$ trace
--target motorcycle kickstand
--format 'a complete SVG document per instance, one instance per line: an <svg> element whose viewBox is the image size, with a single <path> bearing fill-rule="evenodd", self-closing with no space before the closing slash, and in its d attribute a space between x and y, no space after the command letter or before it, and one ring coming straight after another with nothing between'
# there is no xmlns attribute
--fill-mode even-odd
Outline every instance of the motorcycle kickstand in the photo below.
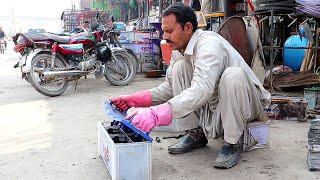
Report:
<svg viewBox="0 0 320 180"><path fill-rule="evenodd" d="M76 79L75 82L74 90L76 90L78 83L79 79Z"/></svg>

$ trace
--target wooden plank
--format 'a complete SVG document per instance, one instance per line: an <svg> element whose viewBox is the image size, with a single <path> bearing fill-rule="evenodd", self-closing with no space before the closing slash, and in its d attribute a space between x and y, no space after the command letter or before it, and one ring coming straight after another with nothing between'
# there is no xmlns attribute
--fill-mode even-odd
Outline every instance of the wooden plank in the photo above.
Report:
<svg viewBox="0 0 320 180"><path fill-rule="evenodd" d="M285 72L278 74L274 74L273 81L273 87L277 89L289 87L293 87L309 85L320 84L320 78L316 73L308 72ZM269 84L264 84L267 85Z"/></svg>

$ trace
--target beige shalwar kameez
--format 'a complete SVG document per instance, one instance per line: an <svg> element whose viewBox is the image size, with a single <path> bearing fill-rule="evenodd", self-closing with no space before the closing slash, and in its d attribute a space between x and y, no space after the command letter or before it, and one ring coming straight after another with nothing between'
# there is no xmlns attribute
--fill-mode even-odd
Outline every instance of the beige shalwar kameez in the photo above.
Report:
<svg viewBox="0 0 320 180"><path fill-rule="evenodd" d="M237 51L222 37L214 32L208 31L196 30L190 40L184 53L173 51L171 63L167 71L165 81L157 87L150 90L152 93L152 100L154 105L166 102L171 103L173 110L173 118L178 119L179 123L183 130L195 128L201 126L209 139L214 139L223 136L225 141L232 144L237 143L245 127L246 123L255 119L265 120L265 115L262 108L270 103L270 93L265 89L256 76Z"/></svg>

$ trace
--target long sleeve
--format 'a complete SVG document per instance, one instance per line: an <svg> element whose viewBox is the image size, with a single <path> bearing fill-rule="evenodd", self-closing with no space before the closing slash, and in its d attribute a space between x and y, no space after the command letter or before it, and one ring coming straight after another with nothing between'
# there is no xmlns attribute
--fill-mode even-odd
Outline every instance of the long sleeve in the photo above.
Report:
<svg viewBox="0 0 320 180"><path fill-rule="evenodd" d="M183 117L196 110L206 103L213 95L216 86L224 69L226 56L227 56L223 47L219 42L218 38L205 36L200 38L198 42L195 47L194 54L191 56L194 56L194 69L193 78L191 82L191 86L183 91L181 94L174 97L168 101L172 105L173 109L173 118L179 118Z"/></svg>
<svg viewBox="0 0 320 180"><path fill-rule="evenodd" d="M168 68L165 79L165 81L156 87L151 89L150 90L150 91L152 95L152 104L155 105L163 103L167 101L173 97L172 84L171 77L171 73L172 71L171 64Z"/></svg>
<svg viewBox="0 0 320 180"><path fill-rule="evenodd" d="M152 94L152 104L155 105L160 104L166 102L174 96L172 86L172 70L176 61L184 57L177 51L173 51L172 54L170 64L167 70L165 80L163 83L156 87L151 89L150 90Z"/></svg>

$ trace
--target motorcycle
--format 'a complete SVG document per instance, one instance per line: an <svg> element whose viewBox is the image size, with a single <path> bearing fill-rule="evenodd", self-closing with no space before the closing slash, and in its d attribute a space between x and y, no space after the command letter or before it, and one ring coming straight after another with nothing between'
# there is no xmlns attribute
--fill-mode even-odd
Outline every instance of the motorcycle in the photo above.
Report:
<svg viewBox="0 0 320 180"><path fill-rule="evenodd" d="M122 47L121 43L119 41L120 32L116 31L115 32L113 27L109 32L105 38L109 44L110 47L115 47L124 48L130 55L134 60L133 62L137 68L138 71L138 66L139 60L137 56L133 50L129 48Z"/></svg>
<svg viewBox="0 0 320 180"><path fill-rule="evenodd" d="M89 33L81 33L71 36L57 36L60 38L43 39L40 41L36 42L24 34L19 34L19 37L14 39L16 45L15 49L23 55L19 63L22 72L28 78L26 78L37 91L46 96L58 96L65 92L68 86L68 82L74 80L77 82L80 78L89 74L95 74L96 78L102 78L103 74L112 84L120 86L129 84L133 79L136 72L136 68L131 57L125 49L117 47L113 48L110 48L107 41L102 38L107 36L108 31L104 29ZM52 48L47 47L53 43ZM66 40L69 44L63 44ZM32 49L32 51L28 53L28 49Z"/></svg>
<svg viewBox="0 0 320 180"><path fill-rule="evenodd" d="M4 54L5 48L5 40L1 39L3 40L0 40L0 54Z"/></svg>

